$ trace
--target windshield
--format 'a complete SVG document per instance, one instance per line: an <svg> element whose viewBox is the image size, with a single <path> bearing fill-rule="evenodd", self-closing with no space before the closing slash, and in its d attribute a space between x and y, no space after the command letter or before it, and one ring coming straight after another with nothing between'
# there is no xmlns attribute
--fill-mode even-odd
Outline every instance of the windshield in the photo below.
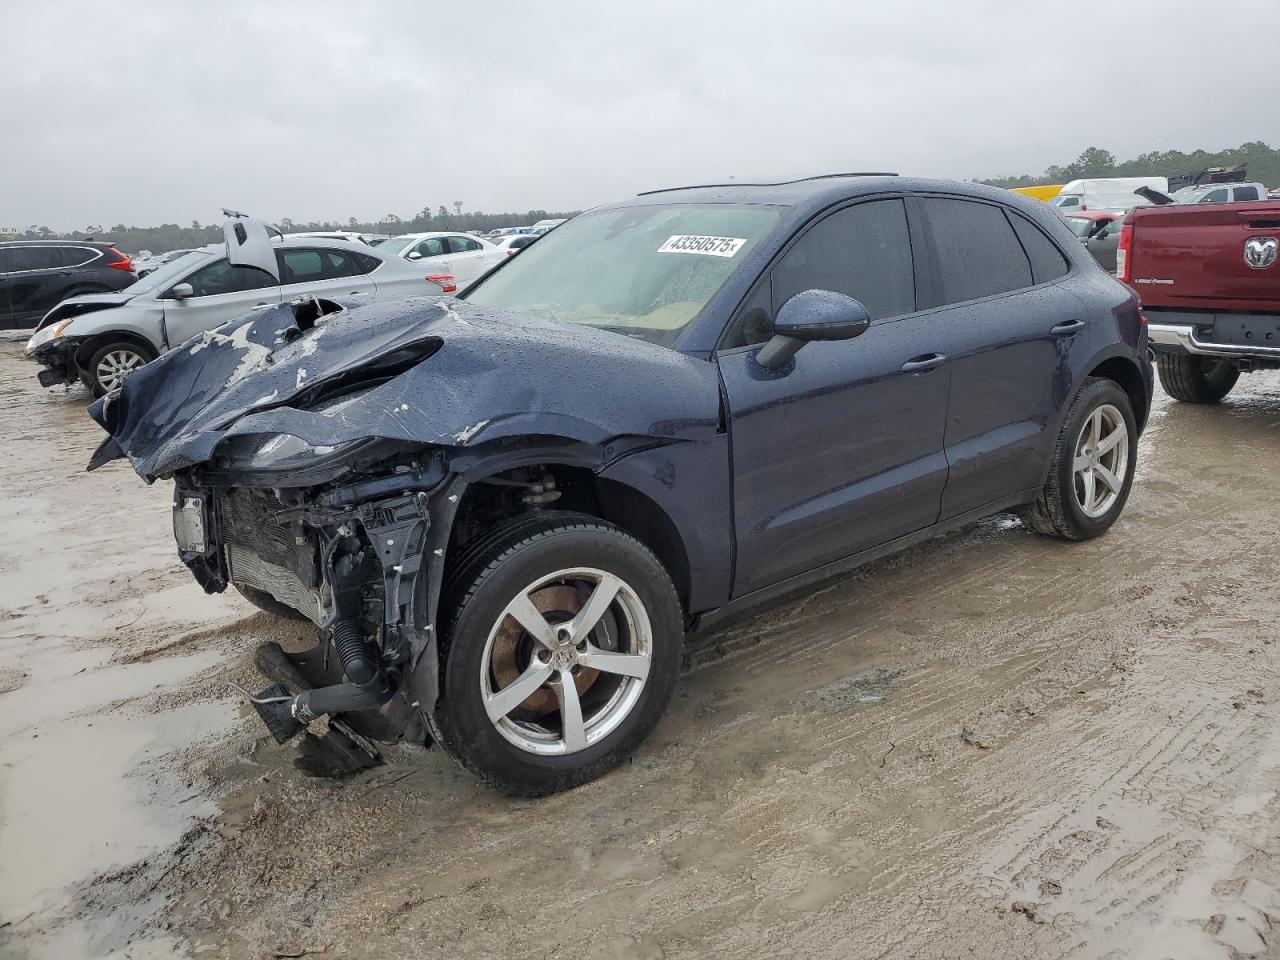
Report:
<svg viewBox="0 0 1280 960"><path fill-rule="evenodd" d="M208 261L213 254L206 251L192 251L163 265L125 288L130 294L139 295L162 289L179 279L195 267Z"/></svg>
<svg viewBox="0 0 1280 960"><path fill-rule="evenodd" d="M777 221L783 208L764 205L729 204L632 206L585 213L548 232L465 296L480 305L535 313L565 322L601 327L669 346Z"/></svg>

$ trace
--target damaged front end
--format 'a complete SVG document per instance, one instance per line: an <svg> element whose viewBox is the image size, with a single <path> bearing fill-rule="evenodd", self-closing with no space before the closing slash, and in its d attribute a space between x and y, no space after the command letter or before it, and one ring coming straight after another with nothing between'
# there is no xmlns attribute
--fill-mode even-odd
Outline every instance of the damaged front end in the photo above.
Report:
<svg viewBox="0 0 1280 960"><path fill-rule="evenodd" d="M357 732L379 741L426 738L416 707L435 700L435 670L414 671L424 657L435 658L434 627L424 611L435 606L422 573L424 558L444 553L431 532L449 530L448 497L439 497L448 480L440 452L424 455L389 451L385 443L372 442L327 458L330 470L340 470L346 479L316 483L324 456L300 472L283 468L270 486L245 486L246 479L266 481L262 467L253 463L274 440L259 440L243 450L250 462L237 464L235 451L219 457L212 468L186 470L175 477L174 531L180 557L207 592L220 592L230 585L261 606L282 605L318 626L322 642L313 650L290 658L304 683L290 683L259 656L259 664L274 679L288 686L288 699L258 702L282 694L269 688L253 700L276 739L284 743L317 717L344 713ZM427 687L415 690L414 675Z"/></svg>
<svg viewBox="0 0 1280 960"><path fill-rule="evenodd" d="M250 698L277 740L284 743L317 717L328 716L356 736L387 742L428 740L439 685L438 616L449 551L475 532L454 520L470 484L486 484L485 501L520 510L537 509L560 495L540 467L550 450L560 461L593 471L630 450L716 435L718 390L713 369L669 350L639 346L622 353L612 335L486 312L469 304L422 299L333 311L323 302L279 307L196 338L141 369L89 411L109 435L90 461L90 470L125 456L144 479L174 480L173 526L180 557L207 593L233 586L258 606L307 619L320 630L315 648L287 654L273 643L259 649L257 664L276 684ZM666 384L659 401L640 404L616 386L635 370L636 356L648 357L652 381Z"/></svg>

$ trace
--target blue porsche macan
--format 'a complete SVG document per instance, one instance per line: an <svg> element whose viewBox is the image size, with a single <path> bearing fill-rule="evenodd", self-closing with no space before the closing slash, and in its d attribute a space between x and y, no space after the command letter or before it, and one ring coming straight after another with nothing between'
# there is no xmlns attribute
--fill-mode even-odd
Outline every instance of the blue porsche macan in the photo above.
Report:
<svg viewBox="0 0 1280 960"><path fill-rule="evenodd" d="M143 478L174 480L174 530L181 559L210 593L232 586L267 611L313 622L318 644L302 654L264 644L256 660L273 683L251 699L281 743L322 715L346 745L432 741L497 789L546 795L597 777L633 753L659 721L676 684L685 636L862 563L994 513L1016 511L1032 531L1076 541L1105 533L1124 509L1153 389L1145 324L1133 293L1102 270L1048 206L990 187L879 174L847 174L776 183L731 183L654 191L580 214L480 278L455 299L425 298L361 306L310 298L228 323L147 364L91 409L108 434L90 467L126 455Z"/></svg>

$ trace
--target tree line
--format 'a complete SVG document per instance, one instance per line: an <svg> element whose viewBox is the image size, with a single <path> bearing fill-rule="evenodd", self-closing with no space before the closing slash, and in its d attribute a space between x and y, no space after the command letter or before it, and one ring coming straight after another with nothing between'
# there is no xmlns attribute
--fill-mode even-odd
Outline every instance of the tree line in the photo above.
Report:
<svg viewBox="0 0 1280 960"><path fill-rule="evenodd" d="M575 212L550 212L543 210L532 210L522 213L452 212L441 204L433 213L429 205L412 217L402 218L395 214L388 214L377 220L361 220L353 216L344 222L280 220L276 225L284 232L349 230L367 233L390 234L437 231L491 230L496 228L531 225L539 220L571 217ZM152 227L88 225L84 229L60 232L43 225L32 225L20 232L7 234L0 239L59 239L112 241L122 250L133 253L146 249L156 253L178 249L192 248L223 241L222 223L205 225L193 220L189 225L167 224Z"/></svg>
<svg viewBox="0 0 1280 960"><path fill-rule="evenodd" d="M1280 151L1263 142L1248 142L1237 147L1214 152L1197 150L1187 153L1176 150L1166 150L1144 153L1133 159L1120 161L1108 150L1094 146L1087 148L1072 162L1065 165L1051 165L1040 175L1028 174L1000 176L976 181L981 183L1005 188L1066 183L1074 179L1130 176L1180 176L1213 167L1233 167L1247 163L1248 178L1271 187L1280 186Z"/></svg>

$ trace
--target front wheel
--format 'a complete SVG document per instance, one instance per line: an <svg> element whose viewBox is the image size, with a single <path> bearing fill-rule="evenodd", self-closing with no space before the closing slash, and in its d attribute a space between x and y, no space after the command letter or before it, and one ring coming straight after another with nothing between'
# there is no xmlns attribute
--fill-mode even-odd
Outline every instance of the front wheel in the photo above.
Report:
<svg viewBox="0 0 1280 960"><path fill-rule="evenodd" d="M1137 429L1131 402L1125 391L1113 381L1099 378L1087 379L1065 416L1046 481L1038 499L1021 513L1024 523L1038 533L1074 540L1091 539L1107 531L1120 516L1131 490L1136 458Z"/></svg>
<svg viewBox="0 0 1280 960"><path fill-rule="evenodd" d="M492 536L452 579L451 615L445 620L443 681L433 717L441 745L459 763L505 793L532 796L548 795L594 779L627 759L657 724L675 688L683 636L682 610L669 575L649 549L615 526L588 516L560 513L513 523L506 535Z"/></svg>
<svg viewBox="0 0 1280 960"><path fill-rule="evenodd" d="M99 397L119 387L132 372L156 358L156 352L131 341L116 341L107 343L95 350L82 374L82 378L95 396Z"/></svg>
<svg viewBox="0 0 1280 960"><path fill-rule="evenodd" d="M1229 393L1239 378L1239 370L1229 361L1217 358L1190 354L1157 354L1157 371L1162 386L1169 395L1180 401L1205 404L1218 402Z"/></svg>

